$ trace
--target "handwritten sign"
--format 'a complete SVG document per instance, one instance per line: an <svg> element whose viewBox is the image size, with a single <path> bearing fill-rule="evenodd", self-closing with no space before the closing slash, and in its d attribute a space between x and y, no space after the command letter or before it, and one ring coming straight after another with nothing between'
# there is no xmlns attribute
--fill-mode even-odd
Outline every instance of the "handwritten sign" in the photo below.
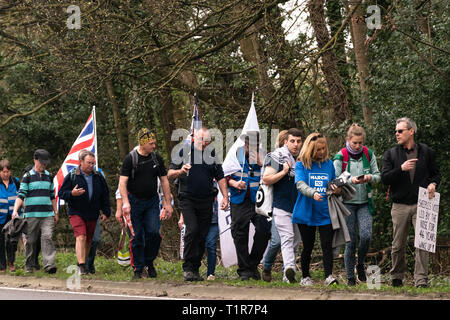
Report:
<svg viewBox="0 0 450 320"><path fill-rule="evenodd" d="M437 229L439 208L440 194L436 192L434 198L430 199L427 189L420 187L418 200L415 231L415 241L414 246L419 249L434 253L436 248Z"/></svg>

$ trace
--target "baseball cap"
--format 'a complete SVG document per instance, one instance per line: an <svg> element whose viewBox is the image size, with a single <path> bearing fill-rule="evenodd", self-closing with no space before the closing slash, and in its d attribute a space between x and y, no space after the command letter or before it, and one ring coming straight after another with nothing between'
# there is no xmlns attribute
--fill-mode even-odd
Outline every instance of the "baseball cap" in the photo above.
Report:
<svg viewBox="0 0 450 320"><path fill-rule="evenodd" d="M34 154L34 158L44 165L48 165L50 162L50 156L49 152L44 149L37 149Z"/></svg>

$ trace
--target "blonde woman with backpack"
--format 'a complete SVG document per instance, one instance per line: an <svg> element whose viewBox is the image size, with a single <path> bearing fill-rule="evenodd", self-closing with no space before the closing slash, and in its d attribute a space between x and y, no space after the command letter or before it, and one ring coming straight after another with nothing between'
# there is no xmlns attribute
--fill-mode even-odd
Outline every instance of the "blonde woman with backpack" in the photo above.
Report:
<svg viewBox="0 0 450 320"><path fill-rule="evenodd" d="M357 124L352 124L348 130L346 140L346 146L340 150L334 158L334 166L337 177L344 171L348 171L351 175L351 184L357 191L356 196L350 200L343 202L351 213L351 215L346 217L346 221L351 240L346 246L344 256L344 263L346 268L347 280L349 286L356 286L355 269L355 264L358 280L361 282L366 282L366 274L364 265L364 261L369 248L372 235L373 212L374 213L372 194L372 185L381 181L380 173L377 165L376 158L372 150L364 146L366 135L365 130ZM357 226L359 230L359 237L358 256L357 263L355 257L357 241Z"/></svg>

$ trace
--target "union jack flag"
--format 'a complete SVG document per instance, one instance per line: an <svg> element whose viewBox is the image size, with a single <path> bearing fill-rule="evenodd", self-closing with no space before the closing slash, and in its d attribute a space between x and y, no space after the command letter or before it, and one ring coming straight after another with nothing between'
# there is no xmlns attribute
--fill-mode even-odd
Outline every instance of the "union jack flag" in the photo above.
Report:
<svg viewBox="0 0 450 320"><path fill-rule="evenodd" d="M54 178L54 187L55 197L59 208L59 200L58 193L65 177L72 169L77 167L79 163L78 155L81 150L86 149L94 153L97 161L96 144L96 134L95 111L95 106L92 112L78 137L75 141L57 174Z"/></svg>

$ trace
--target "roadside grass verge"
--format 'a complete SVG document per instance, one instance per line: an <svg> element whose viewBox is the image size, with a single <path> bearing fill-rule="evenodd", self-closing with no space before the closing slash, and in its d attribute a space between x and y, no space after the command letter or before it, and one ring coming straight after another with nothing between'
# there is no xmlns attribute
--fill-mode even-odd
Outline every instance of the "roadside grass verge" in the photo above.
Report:
<svg viewBox="0 0 450 320"><path fill-rule="evenodd" d="M371 293L409 295L418 296L431 293L438 294L450 294L450 277L441 275L430 275L430 284L428 288L416 288L410 275L405 279L403 287L395 288L390 285L390 279L388 274L381 274L381 284L379 289L370 289L366 283L360 283L353 287L347 286L344 272L335 272L340 284L325 287L323 270L311 270L311 277L314 284L310 289L316 290L335 291L342 291L352 293ZM95 260L96 274L82 275L82 279L87 279L113 281L154 281L174 283L185 283L183 278L182 261L173 262L165 261L159 258L155 261L155 265L158 275L156 279L150 279L146 278L138 280L131 280L134 272L130 266L125 267L118 264L116 259L108 259L99 255ZM283 282L283 276L282 272L272 272L272 280L270 283L262 281L251 280L241 281L236 272L237 266L225 268L221 265L217 265L215 274L216 279L212 281L206 281L200 282L205 285L212 284L220 284L239 287L284 288L288 288L294 290L302 290L298 282L293 284ZM18 254L16 260L16 272L7 271L7 275L27 277L32 276L40 278L50 277L62 279L66 279L73 275L73 272L68 272L68 267L75 265L76 267L77 262L74 251L57 252L56 259L57 272L51 275L46 273L43 269L36 271L32 274L25 273L25 260L23 255ZM203 264L199 272L206 279L206 266ZM297 280L300 280L300 272L297 272Z"/></svg>

